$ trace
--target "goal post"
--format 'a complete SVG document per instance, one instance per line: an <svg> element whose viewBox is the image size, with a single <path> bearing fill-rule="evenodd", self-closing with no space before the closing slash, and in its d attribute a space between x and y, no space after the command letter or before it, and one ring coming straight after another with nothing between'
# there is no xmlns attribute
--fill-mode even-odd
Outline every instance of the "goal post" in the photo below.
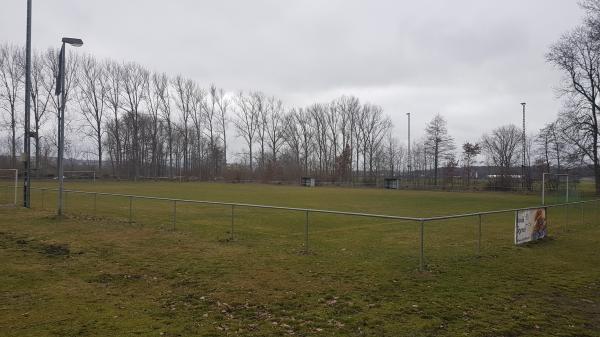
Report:
<svg viewBox="0 0 600 337"><path fill-rule="evenodd" d="M18 169L0 169L0 187L3 191L0 191L0 205L17 205L18 187Z"/></svg>
<svg viewBox="0 0 600 337"><path fill-rule="evenodd" d="M565 198L564 202L569 202L570 183L573 187L575 182L571 179L569 174L553 173L544 172L542 175L542 185L541 191L542 205L546 205L545 204L547 193L546 183L549 181L549 177L554 177L557 185L556 188L556 192L559 193L560 191L560 186L561 178L564 182L566 179Z"/></svg>

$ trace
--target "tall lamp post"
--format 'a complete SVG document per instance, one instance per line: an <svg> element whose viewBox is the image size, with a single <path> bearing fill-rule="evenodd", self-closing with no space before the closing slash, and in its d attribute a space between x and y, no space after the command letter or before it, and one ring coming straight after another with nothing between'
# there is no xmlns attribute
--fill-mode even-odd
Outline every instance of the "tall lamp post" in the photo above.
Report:
<svg viewBox="0 0 600 337"><path fill-rule="evenodd" d="M32 5L31 0L27 0L27 5L26 41L26 58L25 73L26 71L25 80L25 103L24 148L24 156L23 160L24 166L23 204L24 207L29 208L31 207L30 202L30 168L31 164L30 153L30 146L31 142L29 138L33 135L30 131L30 117L31 83L31 7Z"/></svg>
<svg viewBox="0 0 600 337"><path fill-rule="evenodd" d="M408 164L407 162L409 177L410 178L412 174L411 173L411 150L410 123L410 113L406 113L406 114L408 118Z"/></svg>
<svg viewBox="0 0 600 337"><path fill-rule="evenodd" d="M522 122L522 169L521 176L522 188L524 191L525 187L525 179L526 179L525 175L526 169L525 171L526 165L526 133L525 126L526 128L525 115L525 108L526 104L524 101L522 104L521 102L522 108L522 115L523 113Z"/></svg>
<svg viewBox="0 0 600 337"><path fill-rule="evenodd" d="M59 184L58 207L58 215L63 215L63 203L64 181L63 154L64 156L64 121L66 101L65 98L65 74L66 70L65 61L66 57L65 54L65 45L68 44L75 47L79 47L83 45L83 40L76 38L70 38L64 37L62 40L62 45L59 57L59 70L57 78L57 84L55 93L56 97L60 95L59 103L60 101L58 119L59 119L58 134L59 141L58 148L58 174Z"/></svg>

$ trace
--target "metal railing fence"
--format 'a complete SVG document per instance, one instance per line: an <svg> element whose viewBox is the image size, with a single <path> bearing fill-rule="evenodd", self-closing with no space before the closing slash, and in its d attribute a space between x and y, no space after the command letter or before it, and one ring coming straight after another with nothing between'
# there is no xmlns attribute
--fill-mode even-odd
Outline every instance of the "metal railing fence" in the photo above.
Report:
<svg viewBox="0 0 600 337"><path fill-rule="evenodd" d="M421 241L423 241L423 236L424 226L426 222L432 222L446 220L476 217L478 218L477 232L477 244L476 253L477 255L481 254L482 230L482 225L483 217L487 215L491 215L513 213L517 212L542 208L550 209L555 208L564 208L566 216L566 222L565 226L569 226L569 210L570 206L580 206L581 221L583 224L585 214L583 206L588 204L594 206L594 216L596 225L600 224L599 215L600 203L600 199L587 200L561 203L555 204L534 206L528 207L476 212L441 216L436 216L424 218L421 219ZM424 270L425 266L424 255L424 243L421 243L420 262L419 270Z"/></svg>
<svg viewBox="0 0 600 337"><path fill-rule="evenodd" d="M516 208L447 215L443 216L419 217L400 216L380 214L340 211L321 209L292 207L265 205L245 203L210 201L161 197L116 193L73 190L64 190L66 199L68 194L88 195L93 197L93 214L97 214L97 202L99 196L127 198L129 211L128 220L132 224L134 216L134 201L138 199L143 200L165 201L172 203L171 214L172 227L174 231L177 223L177 206L182 204L211 205L230 207L230 239L234 240L235 212L236 208L279 210L296 212L304 214L304 253L309 253L309 217L310 213L370 218L412 222L419 224L419 270L424 271L426 266L425 255L425 230L426 224L445 220L469 218L477 218L477 234L476 255L481 254L482 232L482 224L485 216L510 213L541 208L564 208L566 216L566 226L569 226L569 208L579 205L581 209L581 218L583 223L585 214L584 205L595 205L595 225L600 224L599 217L600 199L596 199L555 204ZM42 193L41 207L46 209L45 198L46 192L59 192L54 188L31 188Z"/></svg>

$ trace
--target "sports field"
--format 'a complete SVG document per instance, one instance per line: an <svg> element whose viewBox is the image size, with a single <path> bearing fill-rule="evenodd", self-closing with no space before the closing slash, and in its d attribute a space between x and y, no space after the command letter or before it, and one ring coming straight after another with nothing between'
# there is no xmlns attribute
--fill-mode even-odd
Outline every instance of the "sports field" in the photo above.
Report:
<svg viewBox="0 0 600 337"><path fill-rule="evenodd" d="M305 254L306 213L297 211L250 209L236 206L232 239L230 207L134 199L131 210L129 198L67 193L65 218L55 218L56 193L37 190L32 193L33 210L0 208L0 331L6 336L162 336L277 336L281 335L314 336L497 336L548 335L597 336L600 329L600 226L597 206L571 206L568 219L565 208L549 209L550 237L538 243L514 247L514 213L483 216L481 254L476 255L478 217L426 223L424 232L426 271L419 272L419 222L311 213L309 217L309 254ZM460 193L338 188L307 188L269 185L149 182L67 183L69 189L191 199L325 209L419 217L539 205L539 196L502 193ZM55 187L55 182L37 183L37 187Z"/></svg>

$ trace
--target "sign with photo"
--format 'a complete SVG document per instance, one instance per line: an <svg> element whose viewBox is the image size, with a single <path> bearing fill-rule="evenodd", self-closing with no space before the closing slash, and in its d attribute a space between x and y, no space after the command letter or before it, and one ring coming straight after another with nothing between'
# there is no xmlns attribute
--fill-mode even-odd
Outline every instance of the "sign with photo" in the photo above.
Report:
<svg viewBox="0 0 600 337"><path fill-rule="evenodd" d="M522 244L528 242L537 240L545 237L547 233L546 218L546 208L538 208L536 209L521 210L516 212L515 227L515 244Z"/></svg>

